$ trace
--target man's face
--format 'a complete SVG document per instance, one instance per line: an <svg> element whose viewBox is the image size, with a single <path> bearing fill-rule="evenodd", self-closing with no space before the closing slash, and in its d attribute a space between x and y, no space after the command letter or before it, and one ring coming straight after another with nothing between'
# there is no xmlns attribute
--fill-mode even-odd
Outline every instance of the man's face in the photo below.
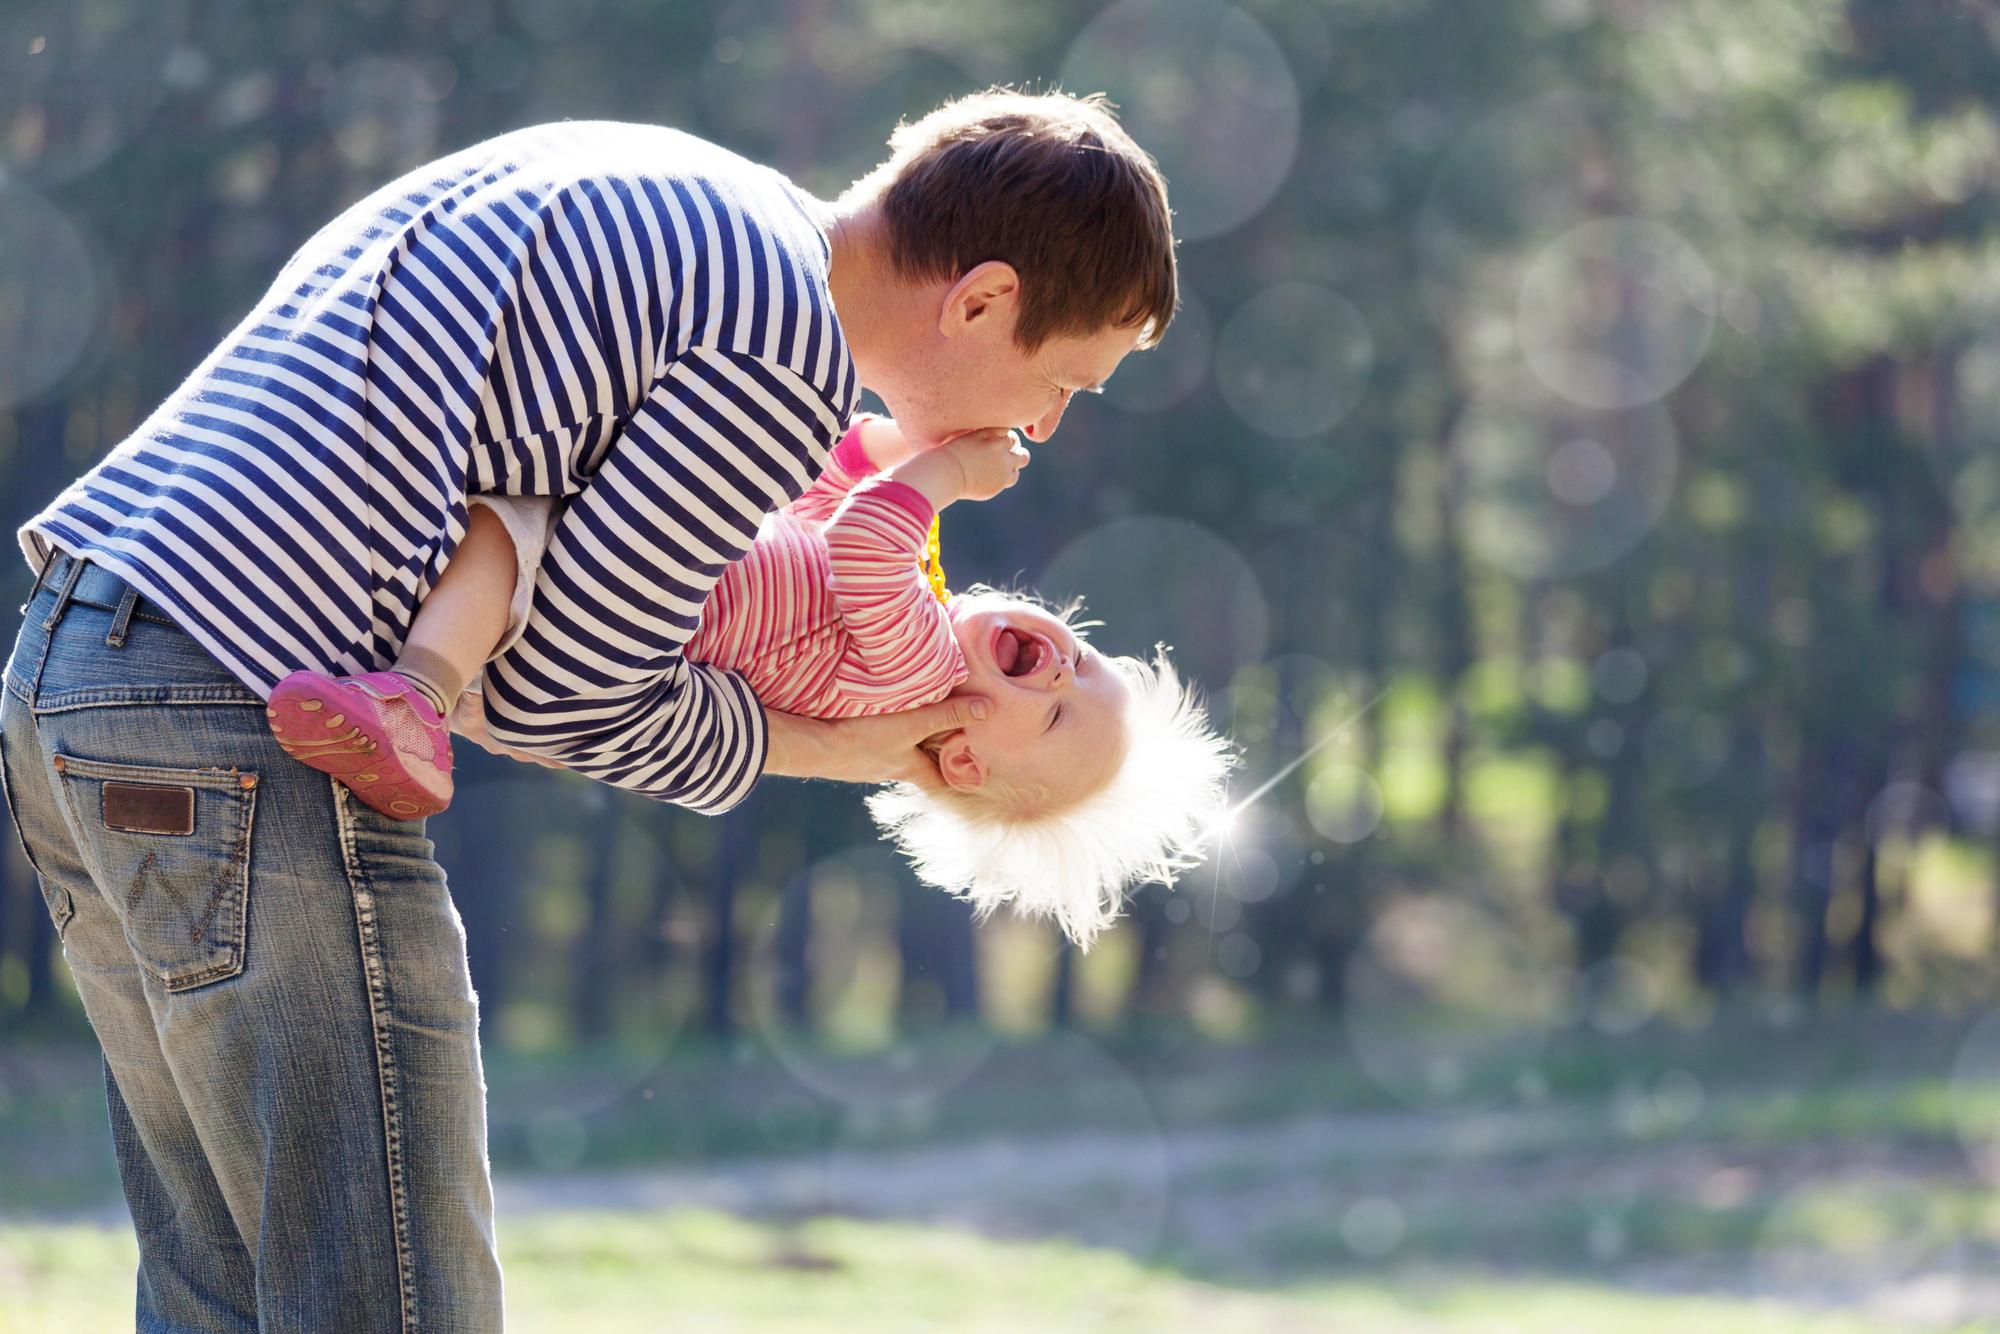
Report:
<svg viewBox="0 0 2000 1334"><path fill-rule="evenodd" d="M1015 305L1009 293L1004 292L968 308L948 301L937 327L925 330L895 365L883 367L867 386L881 397L907 439L929 446L984 428L1020 429L1031 441L1045 441L1053 434L1074 394L1098 391L1140 339L1140 328L1109 328L1088 336L1054 336L1032 351L1024 351L1013 339Z"/></svg>

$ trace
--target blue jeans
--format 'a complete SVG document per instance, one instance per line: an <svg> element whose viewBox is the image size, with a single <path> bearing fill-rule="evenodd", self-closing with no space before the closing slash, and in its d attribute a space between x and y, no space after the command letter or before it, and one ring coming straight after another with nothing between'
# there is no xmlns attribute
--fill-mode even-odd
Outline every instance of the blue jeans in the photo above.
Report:
<svg viewBox="0 0 2000 1334"><path fill-rule="evenodd" d="M502 1307L485 1142L484 1086L462 926L421 824L395 822L354 802L344 788L284 755L270 734L260 699L108 571L58 557L37 582L0 694L0 777L86 1011L103 1049L113 1141L138 1240L137 1326L140 1331L499 1331Z"/></svg>

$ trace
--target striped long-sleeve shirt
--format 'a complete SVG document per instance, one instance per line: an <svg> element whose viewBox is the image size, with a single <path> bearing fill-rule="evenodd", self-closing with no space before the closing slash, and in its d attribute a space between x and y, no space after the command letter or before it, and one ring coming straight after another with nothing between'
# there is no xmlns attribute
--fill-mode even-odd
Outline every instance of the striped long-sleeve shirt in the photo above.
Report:
<svg viewBox="0 0 2000 1334"><path fill-rule="evenodd" d="M806 197L781 176L687 135L657 127L579 121L512 132L414 171L352 206L301 247L263 300L152 416L21 531L23 550L37 563L52 545L116 571L260 694L297 668L350 674L386 668L465 530L468 491L561 497L526 633L487 672L487 716L494 737L617 785L710 811L735 805L762 772L766 738L760 704L739 673L690 663L682 652L714 581L749 548L763 518L809 487L851 415L858 386L826 284L831 250Z"/></svg>
<svg viewBox="0 0 2000 1334"><path fill-rule="evenodd" d="M968 676L947 609L935 596L919 565L934 511L928 500L908 485L876 475L860 445L858 428L843 439L822 476L795 503L766 519L749 553L716 583L687 653L690 659L741 671L770 708L812 717L843 718L903 709L940 700Z"/></svg>

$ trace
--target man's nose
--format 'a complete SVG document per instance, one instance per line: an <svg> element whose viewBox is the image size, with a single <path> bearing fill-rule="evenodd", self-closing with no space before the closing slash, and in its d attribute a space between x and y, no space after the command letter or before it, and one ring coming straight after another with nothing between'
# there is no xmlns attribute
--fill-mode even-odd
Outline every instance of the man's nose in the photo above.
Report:
<svg viewBox="0 0 2000 1334"><path fill-rule="evenodd" d="M1055 431L1061 420L1070 398L1066 392L1050 412L1037 421L1023 428L1029 439L1038 443L1045 442Z"/></svg>

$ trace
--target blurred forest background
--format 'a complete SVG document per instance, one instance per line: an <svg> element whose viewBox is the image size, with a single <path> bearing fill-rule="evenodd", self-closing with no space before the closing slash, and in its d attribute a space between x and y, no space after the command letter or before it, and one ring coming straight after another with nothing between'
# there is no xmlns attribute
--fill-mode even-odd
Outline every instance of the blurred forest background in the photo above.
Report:
<svg viewBox="0 0 2000 1334"><path fill-rule="evenodd" d="M726 819L659 807L461 749L460 797L430 828L457 893L496 1069L496 1155L556 1169L597 1161L621 1132L691 1151L814 1139L839 1112L921 1105L1015 1048L1070 1032L1125 1053L1160 1124L1157 1053L1305 1051L1303 1083L1264 1082L1276 1112L1335 1087L1391 1109L1543 1107L1573 1083L1641 1129L1683 1126L1720 1102L1701 1054L1753 1042L1729 1069L1772 1074L1811 1033L1832 1034L1836 1088L1905 1062L1946 1100L1930 1127L1978 1159L1999 1089L2000 705L2000 12L1982 0L1371 0L653 3L642 0L381 0L337 6L246 0L47 0L0 14L0 519L10 530L125 434L212 347L318 222L406 167L507 127L596 116L676 124L772 164L827 197L872 163L896 120L995 81L1108 91L1171 179L1185 304L1165 342L1075 408L1017 489L946 524L949 574L1085 596L1114 652L1167 641L1244 751L1241 815L1178 889L1141 889L1125 922L1086 957L1040 926L971 919L876 846L854 791L771 780ZM0 1032L41 1050L88 1039L28 870L9 838L0 857ZM618 1118L669 1058L782 1067L792 1099L736 1126ZM1341 1216L1334 1250L1378 1259L1414 1226L1414 1205ZM1601 1262L1637 1243L1585 1211L1573 1253ZM499 1104L511 1058L540 1073L518 1117ZM1580 1042L1619 1070L1594 1086L1557 1059ZM1256 1065L1201 1084L1211 1102L1260 1087Z"/></svg>

